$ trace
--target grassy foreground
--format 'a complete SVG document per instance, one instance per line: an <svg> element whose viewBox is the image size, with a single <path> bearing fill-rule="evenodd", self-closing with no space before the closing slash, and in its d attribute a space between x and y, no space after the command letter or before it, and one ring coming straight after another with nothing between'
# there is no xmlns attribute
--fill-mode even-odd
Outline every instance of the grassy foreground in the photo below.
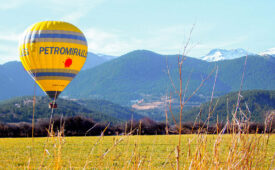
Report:
<svg viewBox="0 0 275 170"><path fill-rule="evenodd" d="M138 169L153 169L158 168L171 169L175 169L177 152L176 146L178 142L178 135L165 135L159 136L155 136L115 136L93 137L60 137L38 138L1 138L0 141L0 168L12 169L23 168L29 168L33 169L42 168L50 169L69 168L85 168L89 169L93 168L100 169L104 168L119 169L127 169L131 168ZM247 165L253 169L274 169L275 135L246 135L232 134L230 135L183 135L180 160L180 167L185 169L194 168L209 168L213 169L218 168L239 168Z"/></svg>

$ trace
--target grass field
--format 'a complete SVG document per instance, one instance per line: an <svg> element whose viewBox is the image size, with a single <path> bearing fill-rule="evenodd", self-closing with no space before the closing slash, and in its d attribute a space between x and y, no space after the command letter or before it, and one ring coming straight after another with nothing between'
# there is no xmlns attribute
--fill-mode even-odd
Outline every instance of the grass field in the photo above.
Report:
<svg viewBox="0 0 275 170"><path fill-rule="evenodd" d="M115 136L93 137L60 137L38 138L1 138L0 141L0 168L12 169L23 168L28 168L35 169L39 168L54 169L66 168L81 169L85 168L106 169L155 169L159 168L168 169L175 169L177 152L178 135L165 135L159 136L155 136ZM183 135L180 156L180 167L183 169L195 168L204 169L227 168L231 169L245 167L241 165L247 165L253 169L274 169L273 161L275 150L275 135L230 135Z"/></svg>

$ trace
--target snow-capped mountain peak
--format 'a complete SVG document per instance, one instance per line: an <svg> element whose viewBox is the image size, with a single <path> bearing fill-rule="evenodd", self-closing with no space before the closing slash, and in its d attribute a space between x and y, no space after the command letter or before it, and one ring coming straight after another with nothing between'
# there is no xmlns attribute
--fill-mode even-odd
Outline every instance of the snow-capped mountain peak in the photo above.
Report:
<svg viewBox="0 0 275 170"><path fill-rule="evenodd" d="M203 60L210 61L215 61L224 60L224 57L223 57L221 52L220 51L217 51L213 52L211 54L211 52L207 54L207 55L202 58Z"/></svg>
<svg viewBox="0 0 275 170"><path fill-rule="evenodd" d="M275 48L271 48L263 52L259 53L259 55L264 56L275 56Z"/></svg>
<svg viewBox="0 0 275 170"><path fill-rule="evenodd" d="M222 60L233 59L248 55L253 54L245 50L240 48L237 49L233 49L229 50L223 49L215 49L211 50L208 54L202 57L201 56L202 60L207 60L205 61L213 62Z"/></svg>

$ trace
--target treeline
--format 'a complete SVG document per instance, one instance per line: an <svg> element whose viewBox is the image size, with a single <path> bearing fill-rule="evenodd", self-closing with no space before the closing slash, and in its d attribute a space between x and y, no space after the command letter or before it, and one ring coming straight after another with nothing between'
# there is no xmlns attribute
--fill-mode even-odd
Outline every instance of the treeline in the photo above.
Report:
<svg viewBox="0 0 275 170"><path fill-rule="evenodd" d="M53 124L53 132L57 133L58 131L62 131L64 136L100 136L104 131L104 135L122 135L126 134L137 135L163 135L168 133L171 134L178 134L178 129L176 125L167 125L162 122L156 122L148 118L144 118L138 121L130 121L123 123L114 125L99 123L97 123L91 119L80 116L76 116L74 117L70 117L64 118L60 117L56 117L52 120ZM185 134L203 133L216 134L224 130L223 133L230 133L234 127L229 125L227 129L223 129L225 125L224 123L213 124L207 127L206 124L200 123L195 124L190 122L188 123L182 123L182 133ZM32 137L32 124L30 123L20 122L22 123L4 123L0 124L0 137ZM34 137L41 137L48 136L49 123L49 119L40 119L35 123L34 130ZM267 129L264 124L256 123L249 123L249 133L265 133L263 132L271 133L275 133L275 124L271 122Z"/></svg>

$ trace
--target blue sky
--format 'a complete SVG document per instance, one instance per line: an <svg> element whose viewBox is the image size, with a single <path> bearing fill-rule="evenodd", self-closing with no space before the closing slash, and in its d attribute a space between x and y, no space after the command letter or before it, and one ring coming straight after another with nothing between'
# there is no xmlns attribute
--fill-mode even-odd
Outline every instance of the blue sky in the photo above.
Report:
<svg viewBox="0 0 275 170"><path fill-rule="evenodd" d="M32 24L45 20L61 20L70 22L80 28L88 39L89 51L96 53L101 53L118 56L137 49L145 49L154 51L163 54L177 54L182 51L184 43L187 38L192 25L196 24L191 37L191 50L188 56L199 57L204 55L214 48L232 49L237 48L243 48L254 53L258 53L266 50L275 47L275 14L274 9L275 5L275 1L269 0L207 0L109 0L43 0L0 0L0 64L12 60L19 60L17 47L19 38L26 28Z"/></svg>

